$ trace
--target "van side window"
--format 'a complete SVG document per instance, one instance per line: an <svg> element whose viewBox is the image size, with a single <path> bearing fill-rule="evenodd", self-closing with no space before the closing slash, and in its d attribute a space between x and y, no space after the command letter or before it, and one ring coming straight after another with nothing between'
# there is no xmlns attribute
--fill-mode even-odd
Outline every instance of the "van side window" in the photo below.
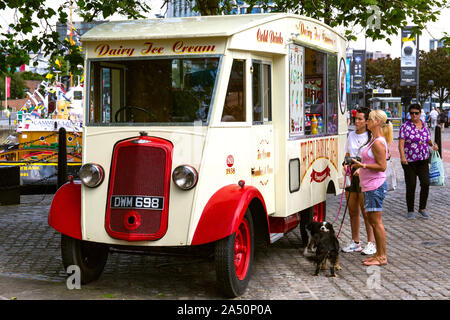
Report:
<svg viewBox="0 0 450 320"><path fill-rule="evenodd" d="M337 134L338 130L338 62L336 54L326 53L305 47L305 80L304 84L305 118L305 135L330 134Z"/></svg>
<svg viewBox="0 0 450 320"><path fill-rule="evenodd" d="M222 117L222 122L242 122L246 121L245 94L245 60L234 59L233 62L230 77L226 94Z"/></svg>
<svg viewBox="0 0 450 320"><path fill-rule="evenodd" d="M327 54L327 92L328 90L327 99L327 133L332 134L337 134L338 130L338 94L337 89L338 77L337 72L338 68L337 61L337 55L333 54Z"/></svg>
<svg viewBox="0 0 450 320"><path fill-rule="evenodd" d="M325 108L326 98L326 61L326 54L306 47L305 50L305 69L304 92L305 114L305 135L314 135L326 133L326 112Z"/></svg>
<svg viewBox="0 0 450 320"><path fill-rule="evenodd" d="M263 77L264 81L263 86L263 102L264 120L265 122L270 121L272 121L272 106L271 85L271 65L266 64L264 65L263 66Z"/></svg>
<svg viewBox="0 0 450 320"><path fill-rule="evenodd" d="M271 67L269 64L265 64L258 62L253 61L252 84L252 95L253 99L252 104L253 124L261 124L272 120L271 77Z"/></svg>

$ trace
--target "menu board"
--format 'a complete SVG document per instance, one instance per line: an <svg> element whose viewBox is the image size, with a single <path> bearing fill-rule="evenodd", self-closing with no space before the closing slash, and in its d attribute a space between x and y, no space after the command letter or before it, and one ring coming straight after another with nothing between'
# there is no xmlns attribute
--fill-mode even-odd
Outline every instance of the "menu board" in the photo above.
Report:
<svg viewBox="0 0 450 320"><path fill-rule="evenodd" d="M303 134L304 130L303 116L304 110L304 48L295 44L291 44L289 50L289 93L290 97L289 106L289 116L290 114L289 130L290 136L295 136Z"/></svg>

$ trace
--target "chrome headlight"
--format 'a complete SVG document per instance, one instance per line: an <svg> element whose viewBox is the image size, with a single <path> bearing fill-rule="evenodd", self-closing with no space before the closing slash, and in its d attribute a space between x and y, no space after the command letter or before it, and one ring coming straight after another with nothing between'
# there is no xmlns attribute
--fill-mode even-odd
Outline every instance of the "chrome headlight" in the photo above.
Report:
<svg viewBox="0 0 450 320"><path fill-rule="evenodd" d="M103 168L99 165L92 163L83 164L79 172L79 176L83 184L88 187L93 188L99 186L102 182L104 178L104 172Z"/></svg>
<svg viewBox="0 0 450 320"><path fill-rule="evenodd" d="M196 184L198 180L198 174L196 170L192 167L187 165L181 165L174 169L173 173L172 174L172 178L175 184L180 188L184 190L189 190L193 188Z"/></svg>

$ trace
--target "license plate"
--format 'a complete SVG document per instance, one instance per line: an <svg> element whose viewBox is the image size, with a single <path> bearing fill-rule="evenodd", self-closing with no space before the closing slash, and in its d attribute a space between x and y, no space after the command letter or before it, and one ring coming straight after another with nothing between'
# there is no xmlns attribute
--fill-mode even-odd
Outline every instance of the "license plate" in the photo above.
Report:
<svg viewBox="0 0 450 320"><path fill-rule="evenodd" d="M164 206L164 198L156 196L111 196L111 209L118 208L125 208L144 209L159 210L163 210Z"/></svg>

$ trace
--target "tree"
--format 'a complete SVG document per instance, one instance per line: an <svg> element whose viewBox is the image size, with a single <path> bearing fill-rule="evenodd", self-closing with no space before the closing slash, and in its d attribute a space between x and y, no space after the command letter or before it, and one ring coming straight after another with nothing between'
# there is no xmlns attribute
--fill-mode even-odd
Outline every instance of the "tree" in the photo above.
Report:
<svg viewBox="0 0 450 320"><path fill-rule="evenodd" d="M30 71L23 71L25 72L21 72L22 78L25 80L36 80L40 81L45 80L45 77L43 75L36 73L34 73Z"/></svg>
<svg viewBox="0 0 450 320"><path fill-rule="evenodd" d="M15 74L10 74L7 76L11 78L10 91L10 97L7 99L21 99L25 97L25 91L27 87L26 86L22 73L13 73ZM5 89L5 77L0 77L0 91L2 94L2 99L4 99Z"/></svg>
<svg viewBox="0 0 450 320"><path fill-rule="evenodd" d="M419 78L420 84L419 89L420 94L426 97L432 94L439 99L440 107L442 107L442 104L450 98L450 52L444 48L440 48L427 52L421 52L419 61L420 65L420 71ZM431 86L430 80L434 83Z"/></svg>
<svg viewBox="0 0 450 320"><path fill-rule="evenodd" d="M443 48L439 48L428 52L420 51L419 60L419 93L423 102L432 95L438 98L442 108L442 104L450 97L450 70L448 67L450 64L450 52ZM389 58L374 60L369 59L366 63L366 80L368 87L379 88L392 89L393 96L401 96L400 77L400 58L393 59ZM415 96L415 87L409 88L410 96Z"/></svg>
<svg viewBox="0 0 450 320"><path fill-rule="evenodd" d="M345 29L345 35L350 40L357 40L353 30L357 25L366 28L366 36L374 40L386 39L387 42L391 44L389 36L398 34L401 27L406 26L409 17L416 27L411 32L419 34L425 27L427 22L436 21L442 8L450 6L449 0L410 0L406 1L394 0L390 1L382 0L316 0L312 1L300 0L247 0L246 3L250 5L247 11L251 11L254 5L261 6L265 11L278 12L286 12L288 11L321 20L332 27L343 26ZM235 1L231 0L215 1L219 4L216 11L208 10L204 12L203 7L211 8L211 3L214 0L191 0L197 3L196 9L203 15L207 15L223 13L230 13Z"/></svg>
<svg viewBox="0 0 450 320"><path fill-rule="evenodd" d="M378 59L377 60L369 59L366 62L366 82L370 87L374 88L378 88L391 89L393 96L401 96L400 79L400 58L392 59L389 56L388 58Z"/></svg>
<svg viewBox="0 0 450 320"><path fill-rule="evenodd" d="M0 34L0 73L6 73L8 69L14 70L19 66L30 61L29 53L42 53L54 61L56 56L64 56L65 60L70 62L70 71L74 74L78 73L77 65L83 62L82 52L76 44L65 40L61 42L55 28L54 21L56 20L64 24L68 23L69 13L69 5L74 4L79 15L87 22L97 19L106 19L116 13L131 19L144 18L144 14L150 11L149 1L139 0L69 0L59 1L57 8L48 7L46 0L0 0L0 10L12 9L14 13L14 22L10 24L8 30L3 30Z"/></svg>
<svg viewBox="0 0 450 320"><path fill-rule="evenodd" d="M77 65L83 61L82 53L77 45L68 41L60 41L52 21L56 20L64 24L68 22L69 14L69 5L73 3L78 13L87 23L96 19L106 19L116 13L120 14L130 19L143 18L149 13L151 0L60 0L56 8L49 7L46 0L0 0L0 11L8 8L14 11L15 21L9 25L9 29L0 33L0 73L29 62L29 53L42 53L53 61L55 56L64 56L65 60L70 62L70 71L74 74L78 74ZM436 21L441 9L450 5L448 0L410 0L406 1L396 0L313 0L248 0L249 11L256 5L263 7L266 11L279 12L289 11L322 20L332 27L341 26L345 27L345 35L349 40L357 38L353 30L356 25L366 29L366 36L374 40L385 39L390 43L390 36L399 33L400 28L406 25L409 18L417 27L411 31L419 33L428 21ZM236 6L236 0L189 0L196 3L195 7L202 15L213 15L221 13L230 13ZM42 32L34 32L41 28Z"/></svg>

